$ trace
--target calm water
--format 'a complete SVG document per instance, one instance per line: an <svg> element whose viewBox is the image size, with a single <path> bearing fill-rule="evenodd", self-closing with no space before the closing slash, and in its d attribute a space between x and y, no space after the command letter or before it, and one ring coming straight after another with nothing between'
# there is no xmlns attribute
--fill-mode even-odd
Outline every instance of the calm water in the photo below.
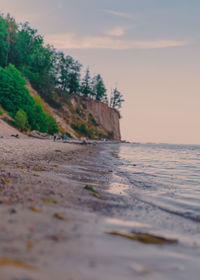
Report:
<svg viewBox="0 0 200 280"><path fill-rule="evenodd" d="M120 171L126 175L135 192L141 199L165 210L174 213L182 215L185 217L200 220L200 146L178 145L135 144L131 145L121 145L119 152Z"/></svg>
<svg viewBox="0 0 200 280"><path fill-rule="evenodd" d="M103 263L103 268L107 265L125 276L117 279L154 280L198 280L200 273L200 152L200 146L140 144L110 144L104 146L99 156L95 158L89 155L81 159L77 165L66 165L66 172L63 176L80 184L84 187L86 183L95 187L100 193L107 198L100 209L101 223L97 225L99 239L95 237L94 243L98 248L99 254L107 258ZM178 244L159 246L139 243L117 237L110 237L105 234L111 231L116 231L128 233L137 232L148 233L178 240Z"/></svg>
<svg viewBox="0 0 200 280"><path fill-rule="evenodd" d="M113 170L109 191L119 197L118 204L113 214L114 218L108 219L108 224L110 229L121 230L128 232L134 231L159 235L168 238L174 238L178 240L177 246L166 246L162 248L154 246L144 246L138 247L137 252L133 252L134 256L132 260L136 259L138 263L151 268L156 273L149 276L145 276L141 279L175 279L186 280L190 279L194 280L199 279L200 267L200 157L200 146L156 144L123 144L119 145L112 145L106 149L103 153L104 164Z"/></svg>
<svg viewBox="0 0 200 280"><path fill-rule="evenodd" d="M189 243L195 242L199 243L200 239L199 232L200 234L200 146L158 144L123 144L119 145L112 145L104 152L104 156L108 165L113 169L113 175L110 186L110 191L121 195L123 207L123 218L141 223L155 233L162 233L185 240Z"/></svg>

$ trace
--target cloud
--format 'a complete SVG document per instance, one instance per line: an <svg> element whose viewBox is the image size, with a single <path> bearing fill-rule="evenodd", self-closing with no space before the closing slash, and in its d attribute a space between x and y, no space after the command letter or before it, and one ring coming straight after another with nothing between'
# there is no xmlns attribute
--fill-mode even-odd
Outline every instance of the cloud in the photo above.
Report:
<svg viewBox="0 0 200 280"><path fill-rule="evenodd" d="M81 38L77 37L73 34L66 33L68 34L50 34L45 37L45 42L51 44L55 47L59 49L110 49L117 50L140 49L156 49L172 47L177 47L187 45L188 43L187 41L171 40L138 40L140 41L134 40L122 40L117 38L113 38L105 36L86 36Z"/></svg>
<svg viewBox="0 0 200 280"><path fill-rule="evenodd" d="M8 13L13 17L15 18L18 23L22 22L22 23L27 21L31 23L36 23L45 16L45 13L34 12L30 13L26 12L23 13L15 9L11 8L6 10L5 8L1 8L0 13L2 13L6 16Z"/></svg>
<svg viewBox="0 0 200 280"><path fill-rule="evenodd" d="M135 16L133 14L121 12L116 11L112 10L105 10L106 13L120 17L124 18L135 19Z"/></svg>
<svg viewBox="0 0 200 280"><path fill-rule="evenodd" d="M110 29L104 31L105 34L107 35L114 36L118 37L123 35L125 32L126 28L122 27L118 26L120 27L117 27Z"/></svg>
<svg viewBox="0 0 200 280"><path fill-rule="evenodd" d="M21 14L16 16L17 20L17 21L22 22L22 23L27 21L31 23L35 23L39 21L42 17L43 19L44 14L40 13L27 13L25 14Z"/></svg>

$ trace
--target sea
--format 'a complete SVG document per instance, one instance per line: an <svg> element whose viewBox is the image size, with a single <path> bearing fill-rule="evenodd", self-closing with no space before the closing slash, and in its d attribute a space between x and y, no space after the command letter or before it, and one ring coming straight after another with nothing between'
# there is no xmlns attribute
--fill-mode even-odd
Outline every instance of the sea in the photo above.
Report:
<svg viewBox="0 0 200 280"><path fill-rule="evenodd" d="M108 145L101 153L101 164L111 172L109 184L108 192L119 198L114 208L113 217L107 219L108 227L128 233L135 232L146 233L170 239L175 239L179 242L175 245L158 246L148 245L137 251L138 257L143 265L148 267L157 272L153 278L145 276L143 279L187 279L193 280L200 279L200 188L200 145L182 145L160 144L125 144ZM149 251L149 246L154 249Z"/></svg>
<svg viewBox="0 0 200 280"><path fill-rule="evenodd" d="M105 143L100 146L99 153L94 155L89 152L88 156L83 155L75 165L66 164L66 181L73 180L78 184L82 183L83 189L86 184L90 185L97 191L101 197L107 199L102 201L95 197L82 197L82 204L84 200L89 213L96 215L97 223L86 225L92 229L93 235L89 234L85 237L87 241L82 244L90 244L91 249L83 248L83 255L85 259L91 259L95 269L89 271L94 273L94 277L89 279L96 279L95 271L105 272L103 279L132 280L200 280L200 145L141 144L131 144L127 143L115 144ZM176 244L146 244L125 238L136 234L151 235L170 240L176 240ZM109 235L114 231L115 235ZM83 195L87 193L83 191Z"/></svg>

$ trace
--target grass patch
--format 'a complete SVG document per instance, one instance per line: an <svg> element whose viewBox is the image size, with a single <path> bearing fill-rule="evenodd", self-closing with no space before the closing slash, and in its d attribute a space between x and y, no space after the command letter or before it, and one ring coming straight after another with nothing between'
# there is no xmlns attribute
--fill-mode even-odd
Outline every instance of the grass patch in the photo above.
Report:
<svg viewBox="0 0 200 280"><path fill-rule="evenodd" d="M95 126L100 126L98 124L91 113L89 115L89 121Z"/></svg>
<svg viewBox="0 0 200 280"><path fill-rule="evenodd" d="M4 114L4 110L0 107L0 116Z"/></svg>
<svg viewBox="0 0 200 280"><path fill-rule="evenodd" d="M70 138L73 138L71 134L68 132L66 132L66 136Z"/></svg>
<svg viewBox="0 0 200 280"><path fill-rule="evenodd" d="M81 135L85 136L91 139L93 138L93 130L87 128L85 124L83 123L77 124L73 124L72 122L71 126L73 130L74 129L79 135Z"/></svg>

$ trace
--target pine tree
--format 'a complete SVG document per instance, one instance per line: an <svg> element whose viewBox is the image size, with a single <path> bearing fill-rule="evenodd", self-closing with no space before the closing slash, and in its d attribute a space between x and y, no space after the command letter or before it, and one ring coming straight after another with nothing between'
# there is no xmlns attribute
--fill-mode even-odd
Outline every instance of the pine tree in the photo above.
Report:
<svg viewBox="0 0 200 280"><path fill-rule="evenodd" d="M113 88L115 89L111 91L110 107L116 109L120 109L122 105L122 104L124 101L123 96L117 88Z"/></svg>
<svg viewBox="0 0 200 280"><path fill-rule="evenodd" d="M99 74L95 76L94 77L92 83L92 88L94 97L97 101L101 101L103 102L106 98L107 96L106 91L107 91L104 84L103 80L100 74Z"/></svg>
<svg viewBox="0 0 200 280"><path fill-rule="evenodd" d="M88 69L87 67L86 72L81 84L81 92L83 96L88 97L92 95L91 80L89 67Z"/></svg>

